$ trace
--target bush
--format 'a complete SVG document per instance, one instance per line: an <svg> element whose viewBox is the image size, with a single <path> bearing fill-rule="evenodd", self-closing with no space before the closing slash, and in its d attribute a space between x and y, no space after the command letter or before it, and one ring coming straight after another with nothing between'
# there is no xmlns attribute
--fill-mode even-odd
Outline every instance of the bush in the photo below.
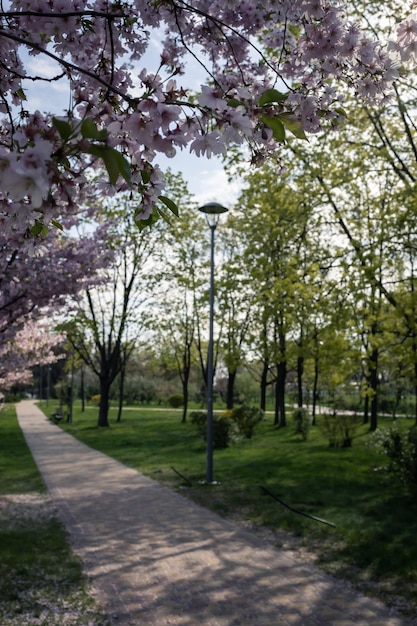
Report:
<svg viewBox="0 0 417 626"><path fill-rule="evenodd" d="M355 415L324 415L321 425L322 430L328 437L330 447L351 447L359 422L359 418Z"/></svg>
<svg viewBox="0 0 417 626"><path fill-rule="evenodd" d="M374 434L373 443L379 450L383 454L389 457L389 465L385 468L388 473L393 473L399 476L400 480L407 485L413 490L417 490L417 432L416 428L412 428L406 433L402 433L396 425L385 431L377 430Z"/></svg>
<svg viewBox="0 0 417 626"><path fill-rule="evenodd" d="M244 435L247 438L251 438L257 425L264 418L264 412L260 409L256 407L246 405L242 405L230 411L230 417L236 425L240 434Z"/></svg>
<svg viewBox="0 0 417 626"><path fill-rule="evenodd" d="M21 397L19 393L16 393L8 392L5 394L4 401L6 403L12 403L19 402L21 399Z"/></svg>
<svg viewBox="0 0 417 626"><path fill-rule="evenodd" d="M168 403L170 407L175 408L179 408L183 406L184 404L184 396L181 394L172 394L168 399Z"/></svg>
<svg viewBox="0 0 417 626"><path fill-rule="evenodd" d="M212 438L213 448L217 449L226 448L230 445L234 432L233 423L226 415L213 415L213 436ZM191 423L197 426L198 431L203 437L206 442L207 438L207 413L203 412L192 412L190 415L190 419Z"/></svg>
<svg viewBox="0 0 417 626"><path fill-rule="evenodd" d="M310 417L307 409L299 407L294 411L292 416L295 423L295 434L301 435L303 440L307 440L310 424Z"/></svg>

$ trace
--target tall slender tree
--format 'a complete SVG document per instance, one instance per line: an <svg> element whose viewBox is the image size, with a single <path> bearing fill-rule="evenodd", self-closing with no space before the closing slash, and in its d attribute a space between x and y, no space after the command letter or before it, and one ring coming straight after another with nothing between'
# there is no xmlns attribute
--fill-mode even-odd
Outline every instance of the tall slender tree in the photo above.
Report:
<svg viewBox="0 0 417 626"><path fill-rule="evenodd" d="M118 197L115 204L109 204L104 209L108 227L108 250L113 256L113 261L110 267L102 273L102 284L86 290L85 297L80 304L74 318L67 327L68 338L78 354L99 378L100 396L98 426L105 427L109 425L108 417L111 386L125 364L145 327L146 315L144 304L150 300L149 286L153 278L151 261L160 232L157 225L150 229L140 231L135 225L135 216L136 206L135 199L126 194L123 199L123 204Z"/></svg>

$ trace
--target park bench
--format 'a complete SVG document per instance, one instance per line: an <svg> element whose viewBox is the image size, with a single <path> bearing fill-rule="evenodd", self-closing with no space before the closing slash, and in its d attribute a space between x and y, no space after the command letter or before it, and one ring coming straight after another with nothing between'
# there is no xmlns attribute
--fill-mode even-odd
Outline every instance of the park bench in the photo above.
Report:
<svg viewBox="0 0 417 626"><path fill-rule="evenodd" d="M61 411L57 410L56 412L52 413L52 417L53 419L56 423L60 422L63 418L63 415Z"/></svg>

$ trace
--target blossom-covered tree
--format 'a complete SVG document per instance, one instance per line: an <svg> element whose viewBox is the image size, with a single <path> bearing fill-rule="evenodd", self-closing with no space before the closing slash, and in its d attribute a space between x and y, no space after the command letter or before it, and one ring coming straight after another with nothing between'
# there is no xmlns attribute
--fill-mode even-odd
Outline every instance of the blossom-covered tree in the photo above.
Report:
<svg viewBox="0 0 417 626"><path fill-rule="evenodd" d="M0 344L0 391L5 391L18 384L27 384L31 382L33 374L31 368L39 364L45 365L53 363L65 356L60 349L64 340L64 336L55 332L51 332L45 322L39 322L29 319L21 330L17 332L13 339L5 343Z"/></svg>
<svg viewBox="0 0 417 626"><path fill-rule="evenodd" d="M343 118L341 83L346 84L360 97L384 102L395 74L392 61L382 46L345 19L342 0L227 0L13 0L0 6L0 126L0 222L3 232L40 232L43 226L60 220L62 214L77 212L82 193L92 189L85 172L91 167L106 165L109 181L101 184L100 192L131 189L141 195L136 218L151 221L158 201L175 212L175 204L164 195L164 177L154 158L160 153L173 158L178 150L187 148L199 156L224 155L229 145L248 143L254 164L281 144L289 133L301 138ZM66 111L32 111L30 85L45 81L67 81L70 104ZM403 25L398 40L391 45L410 57L416 45L415 21ZM190 89L186 73L190 63L200 65L208 81L198 89ZM145 56L154 37L160 40L159 62L155 68L147 70ZM30 67L32 58L48 60L52 68L48 77Z"/></svg>
<svg viewBox="0 0 417 626"><path fill-rule="evenodd" d="M53 229L42 238L42 246L35 245L32 255L26 239L23 246L19 233L0 233L0 349L6 345L24 325L28 318L36 319L44 315L47 308L51 317L52 311L64 306L84 288L98 281L96 271L109 261L109 252L102 250L104 232L101 228L87 236L81 237L59 236Z"/></svg>

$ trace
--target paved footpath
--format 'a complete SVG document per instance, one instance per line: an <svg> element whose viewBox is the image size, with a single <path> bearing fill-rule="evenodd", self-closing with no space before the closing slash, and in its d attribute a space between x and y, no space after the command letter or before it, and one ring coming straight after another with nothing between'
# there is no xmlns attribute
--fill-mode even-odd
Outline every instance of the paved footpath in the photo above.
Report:
<svg viewBox="0 0 417 626"><path fill-rule="evenodd" d="M114 625L166 626L352 626L404 626L412 624L377 601L361 595L345 583L331 579L311 565L296 560L288 553L274 548L249 532L237 527L213 513L191 502L179 494L79 442L48 420L31 400L17 404L18 419L32 453L72 540L73 547L83 560L87 575L91 578L99 600Z"/></svg>

